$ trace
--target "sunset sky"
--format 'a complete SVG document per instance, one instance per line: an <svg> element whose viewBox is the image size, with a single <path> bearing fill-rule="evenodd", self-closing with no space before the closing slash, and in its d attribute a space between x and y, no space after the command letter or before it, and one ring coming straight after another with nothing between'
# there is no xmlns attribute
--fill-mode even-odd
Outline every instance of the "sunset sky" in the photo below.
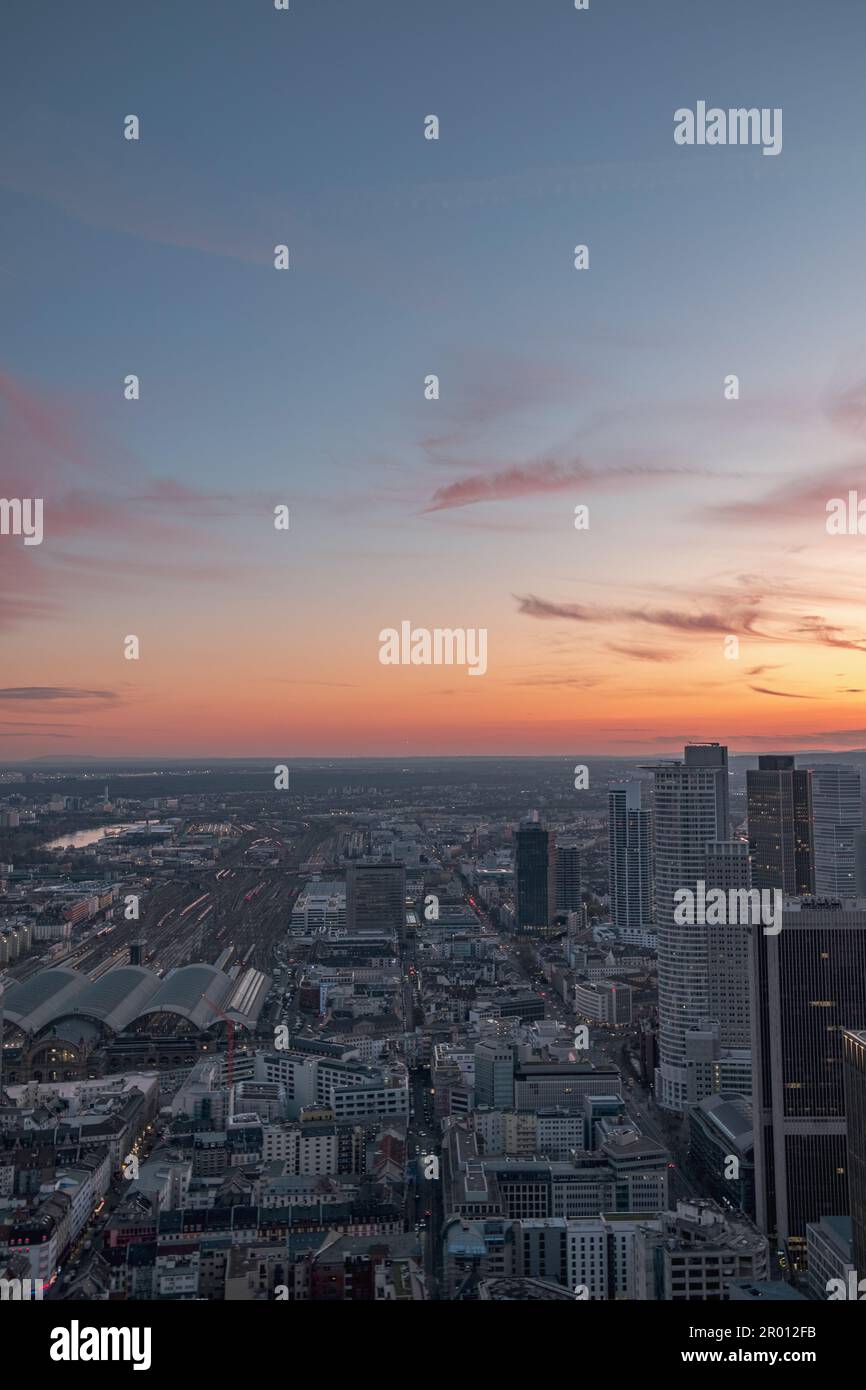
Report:
<svg viewBox="0 0 866 1390"><path fill-rule="evenodd" d="M0 290L4 327L0 380L0 497L44 497L43 545L0 535L0 758L60 755L637 754L678 751L686 739L719 738L737 751L866 747L866 536L828 536L826 502L866 486L866 147L861 102L866 7L793 1L597 0L579 14L567 0L297 0L282 14L266 0L180 0L45 6L11 0L6 51L13 77L0 91ZM783 108L783 152L674 145L674 110L697 104ZM379 631L408 619L417 627L487 628L488 671L380 665ZM126 373L141 376L141 400L123 400ZM275 244L290 245L291 270L273 269ZM140 142L122 139L127 113L141 118ZM274 530L273 507L290 506L291 530ZM575 244L589 244L590 269L573 269ZM426 374L440 375L441 399L424 400ZM440 118L439 142L422 138L425 115ZM574 530L575 505L590 506L590 530ZM124 660L126 635L140 637L141 660ZM740 376L740 400L724 400L727 374ZM739 658L725 658L725 636L739 637Z"/></svg>

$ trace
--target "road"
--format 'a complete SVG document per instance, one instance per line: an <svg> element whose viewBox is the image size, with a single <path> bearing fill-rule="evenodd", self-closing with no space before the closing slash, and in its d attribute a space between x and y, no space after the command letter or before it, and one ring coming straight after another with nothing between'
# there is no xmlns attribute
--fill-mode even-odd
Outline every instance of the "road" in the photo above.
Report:
<svg viewBox="0 0 866 1390"><path fill-rule="evenodd" d="M440 1135L438 1123L434 1118L429 1068L420 1068L410 1073L410 1102L412 1112L407 1131L407 1157L411 1171L414 1163L417 1178L407 1186L407 1229L411 1231L420 1225L423 1248L424 1269L430 1296L435 1297L441 1281L441 1235L444 1218L442 1196ZM438 1161L440 1177L425 1177L422 1155L430 1155Z"/></svg>

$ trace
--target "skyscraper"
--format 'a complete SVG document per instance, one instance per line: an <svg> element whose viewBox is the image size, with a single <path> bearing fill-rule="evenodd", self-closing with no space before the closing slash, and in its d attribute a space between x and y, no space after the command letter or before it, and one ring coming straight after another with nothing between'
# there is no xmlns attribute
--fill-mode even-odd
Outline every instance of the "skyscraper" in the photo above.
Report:
<svg viewBox="0 0 866 1390"><path fill-rule="evenodd" d="M369 931L393 930L398 941L404 939L406 919L405 866L401 863L387 862L362 862L350 864L347 874L347 925L350 933Z"/></svg>
<svg viewBox="0 0 866 1390"><path fill-rule="evenodd" d="M804 899L786 903L780 932L768 935L759 924L750 928L753 972L752 1013L753 1093L758 1223L796 1263L805 1251L806 1224L827 1215L847 1214L849 1206L842 1052L843 1030L866 1028L866 908L826 906Z"/></svg>
<svg viewBox="0 0 866 1390"><path fill-rule="evenodd" d="M708 1016L719 1024L720 1045L723 1051L729 1048L749 1049L750 1045L750 942L748 926L743 922L726 920L720 923L707 923ZM728 891L751 888L748 844L740 840L711 842L706 846L705 879L707 885ZM725 1089L725 1080L720 1077L721 1089Z"/></svg>
<svg viewBox="0 0 866 1390"><path fill-rule="evenodd" d="M580 911L582 903L581 892L581 862L580 849L576 841L572 840L565 841L559 840L556 845L556 895L555 904L557 912Z"/></svg>
<svg viewBox="0 0 866 1390"><path fill-rule="evenodd" d="M845 1029L842 1036L849 1190L849 1207L853 1231L853 1263L861 1278L866 1276L866 1211L866 1032Z"/></svg>
<svg viewBox="0 0 866 1390"><path fill-rule="evenodd" d="M475 1076L475 1104L501 1109L511 1109L514 1103L514 1050L510 1043L494 1040L483 1040L476 1043L474 1050Z"/></svg>
<svg viewBox="0 0 866 1390"><path fill-rule="evenodd" d="M746 775L749 848L753 887L760 889L779 889L791 896L802 896L815 893L812 815L812 777L809 769L795 769L793 755L761 755L758 760L758 768L748 770Z"/></svg>
<svg viewBox="0 0 866 1390"><path fill-rule="evenodd" d="M685 745L684 754L685 767L694 770L702 769L713 773L715 777L717 834L714 838L724 841L728 838L730 827L728 764L728 748L714 742L713 743Z"/></svg>
<svg viewBox="0 0 866 1390"><path fill-rule="evenodd" d="M610 784L608 791L608 871L611 918L615 926L621 929L632 928L640 930L652 922L652 876L651 813L641 807L641 784L637 779L621 784Z"/></svg>
<svg viewBox="0 0 866 1390"><path fill-rule="evenodd" d="M679 1111L700 1098L687 1054L686 1035L691 1030L701 1030L709 1016L708 952L705 926L675 923L676 891L685 888L696 894L698 881L705 880L707 844L729 838L727 749L717 744L686 746L684 760L654 765L653 828L655 876L655 912L658 937L659 1024L659 1066L656 1076L656 1099L664 1108Z"/></svg>
<svg viewBox="0 0 866 1390"><path fill-rule="evenodd" d="M545 929L552 921L556 908L556 852L555 835L536 821L526 821L521 824L516 837L516 866L517 930L521 932Z"/></svg>
<svg viewBox="0 0 866 1390"><path fill-rule="evenodd" d="M860 772L852 766L827 764L812 768L812 791L815 856L815 892L817 896L840 898L856 894L855 837L863 829Z"/></svg>

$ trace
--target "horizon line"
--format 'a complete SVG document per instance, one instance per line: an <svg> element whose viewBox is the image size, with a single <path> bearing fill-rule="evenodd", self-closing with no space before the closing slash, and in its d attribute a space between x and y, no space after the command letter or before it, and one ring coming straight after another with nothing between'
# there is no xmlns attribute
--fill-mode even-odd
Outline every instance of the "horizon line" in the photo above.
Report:
<svg viewBox="0 0 866 1390"><path fill-rule="evenodd" d="M82 755L35 755L31 758L12 761L0 760L0 771L43 766L98 764L107 766L119 762L134 762L147 765L158 763L185 763L204 765L216 763L240 762L270 764L274 761L317 762L332 760L363 762L434 762L443 760L472 762L497 761L556 761L581 757L591 760L635 761L641 759L668 760L671 755L655 747L626 754L605 752L579 753L572 751L557 753L454 753L446 752L434 754L356 753L285 754L271 755L221 754L211 755L155 754L149 757L138 754ZM691 740L678 746L683 748L715 743L726 748L730 757L799 756L826 755L832 753L866 755L866 744L849 748L833 747L788 747L784 751L770 750L768 754L753 750L736 749L718 740Z"/></svg>

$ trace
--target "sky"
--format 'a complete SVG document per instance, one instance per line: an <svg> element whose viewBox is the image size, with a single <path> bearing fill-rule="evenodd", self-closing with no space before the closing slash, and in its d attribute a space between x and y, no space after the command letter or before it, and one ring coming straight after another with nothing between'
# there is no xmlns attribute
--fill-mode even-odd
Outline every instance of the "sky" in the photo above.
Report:
<svg viewBox="0 0 866 1390"><path fill-rule="evenodd" d="M266 0L163 0L47 7L9 0L0 106L0 498L43 498L43 543L0 534L0 757L654 753L710 737L745 752L866 747L866 536L827 533L827 502L866 488L866 200L861 92L866 10L859 0L595 1L578 13L570 0L296 0L285 13ZM697 106L782 108L783 151L674 143L674 111ZM415 628L486 629L488 667L382 665L380 633L407 621ZM140 140L122 138L126 115L139 116ZM127 374L139 376L140 400L123 398ZM290 269L274 268L274 246L289 246ZM575 245L589 247L589 268L574 269ZM439 376L439 400L424 399L428 375ZM429 114L439 117L439 140L423 138ZM289 530L274 527L278 505L290 508ZM588 507L589 528L575 529L575 507ZM138 660L124 657L127 636L139 638Z"/></svg>

